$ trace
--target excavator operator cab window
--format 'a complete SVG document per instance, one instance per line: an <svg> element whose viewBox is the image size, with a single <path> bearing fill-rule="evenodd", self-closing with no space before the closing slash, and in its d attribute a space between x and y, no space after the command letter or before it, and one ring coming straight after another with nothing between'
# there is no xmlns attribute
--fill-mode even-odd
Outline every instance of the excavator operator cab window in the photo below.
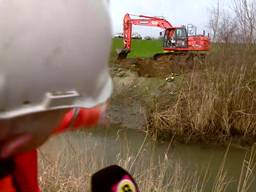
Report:
<svg viewBox="0 0 256 192"><path fill-rule="evenodd" d="M185 28L177 28L176 31L176 35L175 33L176 38L186 38L187 36L187 32Z"/></svg>
<svg viewBox="0 0 256 192"><path fill-rule="evenodd" d="M187 48L188 46L188 36L186 28L182 27L180 28L172 29L168 30L168 28L165 33L164 40L164 47L171 48Z"/></svg>

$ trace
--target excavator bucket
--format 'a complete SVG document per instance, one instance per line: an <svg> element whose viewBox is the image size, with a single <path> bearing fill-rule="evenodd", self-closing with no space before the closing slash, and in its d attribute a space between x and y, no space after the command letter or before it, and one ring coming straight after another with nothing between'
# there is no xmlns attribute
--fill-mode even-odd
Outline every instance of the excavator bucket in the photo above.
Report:
<svg viewBox="0 0 256 192"><path fill-rule="evenodd" d="M124 48L122 49L118 49L116 50L117 54L117 60L121 60L126 59L128 54L129 54L130 51L128 49Z"/></svg>

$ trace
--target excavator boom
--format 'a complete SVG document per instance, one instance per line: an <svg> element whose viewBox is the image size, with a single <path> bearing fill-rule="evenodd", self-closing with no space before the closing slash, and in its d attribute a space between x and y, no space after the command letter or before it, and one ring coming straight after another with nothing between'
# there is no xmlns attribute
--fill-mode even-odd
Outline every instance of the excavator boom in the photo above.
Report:
<svg viewBox="0 0 256 192"><path fill-rule="evenodd" d="M128 54L131 50L132 40L132 26L134 25L147 26L156 27L164 29L173 28L173 27L170 22L169 22L163 18L157 17L153 17L141 15L132 15L137 17L137 19L133 19L129 16L131 15L127 13L124 17L123 22L123 41L124 47L120 50L116 51L118 52L118 59L122 59L126 58Z"/></svg>
<svg viewBox="0 0 256 192"><path fill-rule="evenodd" d="M164 30L168 28L173 28L173 26L166 20L162 18L157 17L153 17L141 15L135 15L139 18L135 19L132 19L128 13L124 16L123 26L124 38L124 48L129 50L130 52L131 48L132 32L132 26L135 25L145 26L158 27L164 29Z"/></svg>

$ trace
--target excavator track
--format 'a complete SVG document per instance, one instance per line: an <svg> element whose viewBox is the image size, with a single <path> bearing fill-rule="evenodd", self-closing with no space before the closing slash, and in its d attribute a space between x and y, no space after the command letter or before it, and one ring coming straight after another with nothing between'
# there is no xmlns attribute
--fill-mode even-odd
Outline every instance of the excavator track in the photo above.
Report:
<svg viewBox="0 0 256 192"><path fill-rule="evenodd" d="M199 62L200 63L205 62L206 54L207 53L189 52L167 52L163 53L158 53L153 56L153 59L156 61L166 62L166 64L174 65L178 65L183 66L193 67L193 65Z"/></svg>
<svg viewBox="0 0 256 192"><path fill-rule="evenodd" d="M116 60L116 62L120 67L129 69L138 73L139 76L150 77L165 77L163 78L169 77L172 73L178 74L190 71L195 67L193 66L199 65L205 62L207 54L202 53L184 52L183 53L179 52L180 53L174 52L170 52L168 53L160 53L156 54L151 58L129 58Z"/></svg>

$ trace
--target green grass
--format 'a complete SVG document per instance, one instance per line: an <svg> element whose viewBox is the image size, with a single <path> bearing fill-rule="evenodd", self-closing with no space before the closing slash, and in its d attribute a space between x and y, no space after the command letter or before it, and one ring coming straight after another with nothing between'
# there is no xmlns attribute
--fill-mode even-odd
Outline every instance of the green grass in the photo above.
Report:
<svg viewBox="0 0 256 192"><path fill-rule="evenodd" d="M159 40L134 40L136 39L132 40L132 48L131 52L128 56L129 58L140 57L151 57L156 53L163 52L162 46L162 42ZM119 49L123 47L123 43L122 39L120 39L114 38L112 42L112 54L110 55L114 56L116 53L116 49Z"/></svg>

